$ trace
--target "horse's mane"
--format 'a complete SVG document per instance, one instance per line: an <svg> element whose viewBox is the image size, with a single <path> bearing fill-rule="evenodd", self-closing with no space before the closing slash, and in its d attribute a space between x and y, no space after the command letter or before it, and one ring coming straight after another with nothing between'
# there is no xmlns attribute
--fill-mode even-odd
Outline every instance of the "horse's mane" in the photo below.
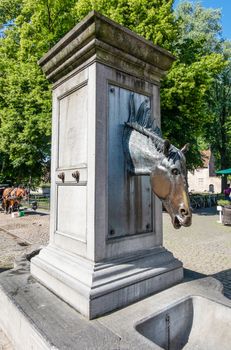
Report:
<svg viewBox="0 0 231 350"><path fill-rule="evenodd" d="M137 113L135 113L134 93L132 93L130 97L129 106L129 116L128 121L124 124L129 128L133 129L152 140L155 147L158 152L163 153L165 140L162 137L161 131L159 127L153 123L155 122L151 117L151 110L149 106L149 100L147 99L141 103L138 109ZM170 145L168 156L167 158L172 160L174 162L180 158L179 149L172 145Z"/></svg>
<svg viewBox="0 0 231 350"><path fill-rule="evenodd" d="M145 136L149 138L151 138L154 143L155 147L160 151L163 150L164 144L164 140L155 133L152 129L148 129L142 126L136 122L131 122L133 123L127 122L126 121L125 125L137 131Z"/></svg>

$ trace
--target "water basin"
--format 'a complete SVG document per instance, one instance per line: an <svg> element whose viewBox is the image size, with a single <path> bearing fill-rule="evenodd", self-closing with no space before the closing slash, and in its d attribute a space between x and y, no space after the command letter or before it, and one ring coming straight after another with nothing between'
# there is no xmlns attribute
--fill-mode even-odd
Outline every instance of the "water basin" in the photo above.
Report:
<svg viewBox="0 0 231 350"><path fill-rule="evenodd" d="M231 350L231 308L222 304L200 296L192 296L170 305L159 312L137 323L135 329L141 334L156 345L162 349L169 350L227 350Z"/></svg>

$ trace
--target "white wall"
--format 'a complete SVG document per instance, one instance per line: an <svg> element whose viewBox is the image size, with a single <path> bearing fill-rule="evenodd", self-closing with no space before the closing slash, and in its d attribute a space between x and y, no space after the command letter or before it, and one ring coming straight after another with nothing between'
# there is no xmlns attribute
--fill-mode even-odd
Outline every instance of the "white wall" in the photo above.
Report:
<svg viewBox="0 0 231 350"><path fill-rule="evenodd" d="M210 184L214 185L214 192L216 193L220 193L221 191L221 177L215 177L217 176L209 177L209 169L207 168L200 168L196 170L195 169L194 174L188 171L188 177L189 191L190 191L200 192L209 191L209 186Z"/></svg>

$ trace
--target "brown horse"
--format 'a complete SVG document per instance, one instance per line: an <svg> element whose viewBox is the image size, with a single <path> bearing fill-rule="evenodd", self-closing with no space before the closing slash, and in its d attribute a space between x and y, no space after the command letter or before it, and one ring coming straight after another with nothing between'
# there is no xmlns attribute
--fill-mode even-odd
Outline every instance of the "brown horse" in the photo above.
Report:
<svg viewBox="0 0 231 350"><path fill-rule="evenodd" d="M21 200L24 198L26 199L28 195L28 191L23 187L20 186L16 188L10 187L11 188L7 188L3 191L2 200L2 207L5 212L6 213L10 213L16 210L18 210Z"/></svg>

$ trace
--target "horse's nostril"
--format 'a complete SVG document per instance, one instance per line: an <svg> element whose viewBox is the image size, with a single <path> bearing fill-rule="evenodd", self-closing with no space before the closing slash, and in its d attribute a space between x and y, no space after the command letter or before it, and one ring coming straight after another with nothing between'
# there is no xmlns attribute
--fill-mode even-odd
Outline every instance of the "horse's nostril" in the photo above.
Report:
<svg viewBox="0 0 231 350"><path fill-rule="evenodd" d="M187 216L189 214L187 210L185 208L181 208L180 210L180 214L183 216Z"/></svg>

